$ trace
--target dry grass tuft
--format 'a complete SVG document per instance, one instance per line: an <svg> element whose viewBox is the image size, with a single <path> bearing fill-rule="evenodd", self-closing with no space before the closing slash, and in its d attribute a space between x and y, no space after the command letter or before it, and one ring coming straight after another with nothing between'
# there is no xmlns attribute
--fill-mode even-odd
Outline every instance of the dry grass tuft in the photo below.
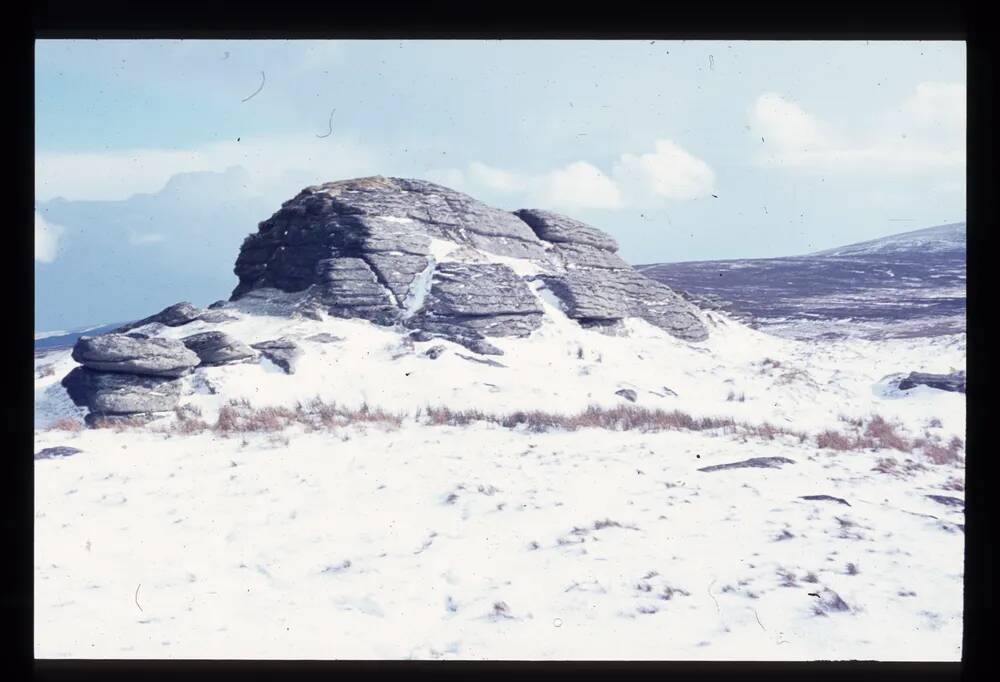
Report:
<svg viewBox="0 0 1000 682"><path fill-rule="evenodd" d="M83 421L77 418L67 417L56 419L46 430L58 430L72 432L80 432L86 427Z"/></svg>
<svg viewBox="0 0 1000 682"><path fill-rule="evenodd" d="M841 415L839 419L853 428L846 431L825 430L816 436L816 445L821 448L842 451L863 451L894 450L905 453L920 452L933 463L939 465L959 462L964 445L963 440L955 436L945 444L938 435L927 432L920 438L908 439L899 432L898 425L891 423L879 415L873 415L866 420L845 417ZM887 473L899 471L898 462L893 458L884 458L877 463L875 469ZM914 471L914 466L910 465L906 471Z"/></svg>
<svg viewBox="0 0 1000 682"><path fill-rule="evenodd" d="M254 407L247 400L234 400L220 408L216 423L209 428L224 435L253 432L273 433L295 425L302 425L307 431L328 430L362 423L382 425L393 428L402 425L403 415L372 407L365 403L357 408L347 408L316 398L306 403L298 402L294 408L275 406Z"/></svg>
<svg viewBox="0 0 1000 682"><path fill-rule="evenodd" d="M142 415L117 415L113 416L106 416L96 417L91 423L91 428L96 429L112 429L117 432L143 427L148 423L149 417Z"/></svg>
<svg viewBox="0 0 1000 682"><path fill-rule="evenodd" d="M913 447L911 443L901 436L896 430L896 426L888 422L879 415L874 415L867 424L864 431L864 435L868 438L874 440L876 449L893 449L905 452L911 452Z"/></svg>

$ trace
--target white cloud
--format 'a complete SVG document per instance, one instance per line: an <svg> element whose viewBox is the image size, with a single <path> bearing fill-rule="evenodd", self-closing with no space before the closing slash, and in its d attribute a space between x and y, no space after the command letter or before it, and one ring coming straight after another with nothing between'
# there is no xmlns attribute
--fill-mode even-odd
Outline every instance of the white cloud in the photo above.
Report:
<svg viewBox="0 0 1000 682"><path fill-rule="evenodd" d="M639 155L623 154L614 168L613 175L622 186L634 188L639 191L657 197L679 200L687 200L701 198L713 193L715 182L715 174L705 162L682 149L670 140L660 139L655 142L655 152Z"/></svg>
<svg viewBox="0 0 1000 682"><path fill-rule="evenodd" d="M46 221L39 212L35 210L34 217L35 261L43 263L50 263L54 261L58 254L59 239L64 230L62 226Z"/></svg>
<svg viewBox="0 0 1000 682"><path fill-rule="evenodd" d="M312 134L244 138L211 144L188 150L160 149L136 149L124 151L79 153L59 153L43 152L36 155L35 187L37 200L45 200L60 196L72 200L121 200L138 193L151 193L160 190L170 178L177 174L195 171L223 171L236 165L246 169L252 188L269 189L293 176L300 182L303 177L317 183L335 179L369 174L378 172L374 154L364 146L348 138L318 139Z"/></svg>
<svg viewBox="0 0 1000 682"><path fill-rule="evenodd" d="M476 161L469 164L467 170L453 169L435 171L430 174L436 181L473 194L483 190L498 194L517 194L533 204L569 209L590 208L616 208L622 206L622 194L615 181L595 166L585 161L572 162L562 167L539 173L515 173Z"/></svg>
<svg viewBox="0 0 1000 682"><path fill-rule="evenodd" d="M468 170L471 180L491 189L503 192L508 192L522 190L529 184L528 180L513 173L492 167L477 161L470 163Z"/></svg>
<svg viewBox="0 0 1000 682"><path fill-rule="evenodd" d="M829 171L861 171L909 173L943 170L958 171L965 166L966 86L959 83L920 83L914 92L895 109L881 114L867 130L851 134L835 128L779 94L767 93L758 97L749 112L751 130L763 139L764 150L757 159L761 165L798 167Z"/></svg>
<svg viewBox="0 0 1000 682"><path fill-rule="evenodd" d="M924 129L943 129L944 131L964 133L966 125L967 99L967 90L965 85L960 83L947 83L926 82L918 84L915 93L904 101L901 107L905 118L916 127Z"/></svg>
<svg viewBox="0 0 1000 682"><path fill-rule="evenodd" d="M440 169L427 174L436 181L471 193L485 190L493 193L521 195L523 201L543 206L566 209L604 208L611 209L665 199L688 200L709 196L714 190L715 174L707 163L689 153L670 140L661 139L656 141L653 152L638 155L629 153L621 154L609 174L587 161L579 160L558 168L536 173L520 173L494 167L478 161L470 163L466 169Z"/></svg>
<svg viewBox="0 0 1000 682"><path fill-rule="evenodd" d="M622 206L622 194L616 183L599 169L586 161L577 161L566 166L549 172L540 177L534 187L532 193L536 199L544 205L567 208L617 208Z"/></svg>

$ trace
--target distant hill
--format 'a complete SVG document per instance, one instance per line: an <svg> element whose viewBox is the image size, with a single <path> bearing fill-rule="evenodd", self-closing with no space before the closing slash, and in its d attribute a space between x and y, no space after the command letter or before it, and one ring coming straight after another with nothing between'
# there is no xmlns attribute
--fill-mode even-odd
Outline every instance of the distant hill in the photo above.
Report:
<svg viewBox="0 0 1000 682"><path fill-rule="evenodd" d="M96 335L108 332L122 326L124 322L101 325L82 329L37 334L33 344L36 351L44 351L72 347L79 338L86 334Z"/></svg>
<svg viewBox="0 0 1000 682"><path fill-rule="evenodd" d="M916 230L802 256L765 259L749 259L650 264L636 266L645 275L672 287L703 306L723 310L752 325L779 335L802 338L857 336L869 338L937 335L964 332L966 324L966 224L962 222Z"/></svg>
<svg viewBox="0 0 1000 682"><path fill-rule="evenodd" d="M930 227L902 233L814 253L813 256L854 256L858 255L930 253L964 252L966 247L966 223L962 222Z"/></svg>

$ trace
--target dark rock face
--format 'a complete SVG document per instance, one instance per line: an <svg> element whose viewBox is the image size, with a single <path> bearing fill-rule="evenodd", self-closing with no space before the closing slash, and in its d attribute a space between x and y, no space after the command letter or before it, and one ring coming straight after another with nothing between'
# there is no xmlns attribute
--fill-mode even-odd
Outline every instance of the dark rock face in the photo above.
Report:
<svg viewBox="0 0 1000 682"><path fill-rule="evenodd" d="M572 243L589 245L605 251L616 252L619 248L617 243L610 235L578 221L552 212L539 209L523 209L513 212L530 226L539 238L552 243Z"/></svg>
<svg viewBox="0 0 1000 682"><path fill-rule="evenodd" d="M481 355L503 355L503 351L487 341L483 335L474 329L429 317L425 317L412 324L419 324L420 328L410 333L410 338L416 341L430 341L435 339L444 338L459 344Z"/></svg>
<svg viewBox="0 0 1000 682"><path fill-rule="evenodd" d="M540 325L543 312L538 302L524 281L504 264L442 262L435 268L430 289L421 312L409 323L433 332L440 331L446 337L481 336L526 336Z"/></svg>
<svg viewBox="0 0 1000 682"><path fill-rule="evenodd" d="M436 359L446 351L445 346L437 345L432 347L425 351L424 356L425 356L431 359Z"/></svg>
<svg viewBox="0 0 1000 682"><path fill-rule="evenodd" d="M645 277L621 262L624 267L607 267L615 262L608 258L601 259L593 256L599 250L587 247L569 251L559 245L558 250L572 267L565 274L542 276L548 287L564 304L568 315L586 326L608 324L627 317L639 317L679 338L692 341L704 340L709 333L691 306L672 290Z"/></svg>
<svg viewBox="0 0 1000 682"><path fill-rule="evenodd" d="M517 212L539 236L554 243L553 250L564 266L564 272L542 277L551 290L563 301L568 315L586 325L602 325L628 317L640 317L682 339L697 341L707 338L707 330L690 304L668 287L647 278L636 271L615 254L617 243L609 236L585 224L550 212L537 210L522 210Z"/></svg>
<svg viewBox="0 0 1000 682"><path fill-rule="evenodd" d="M426 268L431 237L463 243L497 255L520 257L544 257L544 249L531 229L515 216L487 206L461 193L427 182L394 178L372 177L331 183L307 188L288 202L244 242L235 270L240 282L232 297L237 298L250 289L267 286L289 291L303 290L317 282L316 263L323 258L351 257L364 259L380 276L379 282L397 295L404 292L419 272Z"/></svg>
<svg viewBox="0 0 1000 682"><path fill-rule="evenodd" d="M912 389L919 385L923 385L940 390L964 393L966 392L966 376L964 371L960 371L952 374L936 374L912 372L906 377L901 380L898 385L899 389L904 390Z"/></svg>
<svg viewBox="0 0 1000 682"><path fill-rule="evenodd" d="M634 403L637 399L637 394L635 390L629 389L621 389L617 391L616 390L615 394L629 401Z"/></svg>
<svg viewBox="0 0 1000 682"><path fill-rule="evenodd" d="M235 339L224 333L212 331L195 334L181 339L184 345L197 354L201 365L220 365L239 361L251 358L255 355L252 349L242 342Z"/></svg>
<svg viewBox="0 0 1000 682"><path fill-rule="evenodd" d="M705 472L709 472L741 468L779 468L784 464L793 464L795 461L788 458L777 456L772 457L758 457L736 462L709 466L698 469L698 471Z"/></svg>
<svg viewBox="0 0 1000 682"><path fill-rule="evenodd" d="M330 315L349 318L358 317L387 324L393 323L398 317L400 312L395 297L389 289L381 284L373 269L361 258L345 258L322 259L316 263L316 275L318 282L316 286L316 297L324 303Z"/></svg>
<svg viewBox="0 0 1000 682"><path fill-rule="evenodd" d="M62 384L75 404L87 407L92 415L124 415L142 413L170 411L175 407L180 397L180 381L167 377L95 371L84 367L77 367L64 377Z"/></svg>
<svg viewBox="0 0 1000 682"><path fill-rule="evenodd" d="M800 499L811 501L827 501L834 502L848 506L852 506L845 499L820 493L819 495L810 495L800 496Z"/></svg>
<svg viewBox="0 0 1000 682"><path fill-rule="evenodd" d="M455 356L466 360L494 367L505 368L508 366L489 358L479 358L458 353Z"/></svg>
<svg viewBox="0 0 1000 682"><path fill-rule="evenodd" d="M236 317L217 309L212 309L204 311L198 318L199 321L215 324L236 320Z"/></svg>
<svg viewBox="0 0 1000 682"><path fill-rule="evenodd" d="M135 374L165 377L178 377L188 372L199 363L198 356L178 340L159 338L134 338L128 335L111 333L93 337L81 337L76 343L72 352L72 358L89 369L115 373Z"/></svg>
<svg viewBox="0 0 1000 682"><path fill-rule="evenodd" d="M364 318L380 324L404 324L426 339L444 336L477 352L500 353L484 336L525 336L540 325L543 311L525 281L507 266L490 261L496 257L512 257L532 261L541 277L565 304L569 315L586 325L606 325L630 316L639 316L683 339L702 340L708 335L693 307L669 288L641 276L616 255L617 242L600 230L554 213L530 208L511 213L490 207L459 192L424 181L379 177L371 177L310 186L288 201L244 241L234 270L240 280L231 298L236 302L262 289L304 293L302 308L318 318L321 309L334 316ZM444 240L460 247L446 262L438 262L432 240Z"/></svg>
<svg viewBox="0 0 1000 682"><path fill-rule="evenodd" d="M314 334L306 338L307 341L311 341L317 343L335 343L343 340L342 338L327 332L319 332L321 333Z"/></svg>
<svg viewBox="0 0 1000 682"><path fill-rule="evenodd" d="M187 302L181 302L166 308L158 313L146 318L125 325L114 331L119 334L141 326L155 322L170 327L182 326L198 319L203 311Z"/></svg>
<svg viewBox="0 0 1000 682"><path fill-rule="evenodd" d="M260 351L261 355L280 367L287 374L293 374L295 371L295 366L302 352L298 345L292 341L284 338L269 340L251 344L251 347Z"/></svg>
<svg viewBox="0 0 1000 682"><path fill-rule="evenodd" d="M960 507L964 508L965 503L962 499L949 496L929 494L926 497L936 502L947 506Z"/></svg>
<svg viewBox="0 0 1000 682"><path fill-rule="evenodd" d="M80 449L68 446L57 446L55 447L45 448L34 454L34 460L52 459L66 457L83 452Z"/></svg>

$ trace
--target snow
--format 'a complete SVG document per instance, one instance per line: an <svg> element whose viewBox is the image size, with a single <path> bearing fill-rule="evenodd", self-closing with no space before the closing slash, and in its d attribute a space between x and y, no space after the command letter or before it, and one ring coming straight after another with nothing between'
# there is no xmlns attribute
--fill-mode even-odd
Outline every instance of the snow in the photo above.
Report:
<svg viewBox="0 0 1000 682"><path fill-rule="evenodd" d="M378 218L386 222L394 223L399 224L409 224L414 223L413 219L407 217L391 216L387 215L385 216L378 216Z"/></svg>
<svg viewBox="0 0 1000 682"><path fill-rule="evenodd" d="M503 264L510 268L518 275L524 277L530 277L547 271L544 265L528 259L497 255L486 251L470 250L463 252L463 248L452 241L436 238L431 238L431 243L429 247L432 262L450 261L470 263L477 263L481 262Z"/></svg>
<svg viewBox="0 0 1000 682"><path fill-rule="evenodd" d="M82 453L35 463L35 656L46 658L368 658L790 660L817 659L960 660L962 635L963 513L925 497L929 494L961 497L962 463L926 466L902 476L872 470L881 457L920 459L918 454L824 450L790 435L770 440L705 432L582 431L535 433L480 422L466 427L430 426L408 417L398 430L372 425L309 433L295 428L277 434L177 435L146 429L69 432L47 429L59 416L80 415L57 382L75 365L66 350L36 357L36 369L52 364L53 373L35 380L36 449L70 444ZM432 404L502 413L525 408L572 413L590 404L627 405L616 389L634 388L640 406L774 424L811 434L844 425L839 419L882 414L908 436L965 437L965 396L925 388L891 391L885 377L912 371L943 372L965 368L965 336L805 342L765 335L714 312L705 314L711 334L705 343L682 342L640 320L629 320L620 336L581 329L538 281L532 287L547 313L543 326L526 339L490 339L505 351L499 368L465 360L470 351L443 340L406 345L400 332L358 320L307 320L227 307L239 319L215 325L198 322L157 332L177 338L216 328L248 343L284 336L299 341L304 353L293 376L261 362L197 369L190 385L213 387L183 397L211 422L225 400L245 398L255 405L290 405L316 396L348 406L367 404L408 414ZM794 461L780 468L697 471L706 466L777 455ZM831 589L850 609L815 614ZM330 344L303 340L322 330L343 339ZM799 499L806 495L834 495L851 504ZM437 360L421 355L434 344L448 348Z"/></svg>

